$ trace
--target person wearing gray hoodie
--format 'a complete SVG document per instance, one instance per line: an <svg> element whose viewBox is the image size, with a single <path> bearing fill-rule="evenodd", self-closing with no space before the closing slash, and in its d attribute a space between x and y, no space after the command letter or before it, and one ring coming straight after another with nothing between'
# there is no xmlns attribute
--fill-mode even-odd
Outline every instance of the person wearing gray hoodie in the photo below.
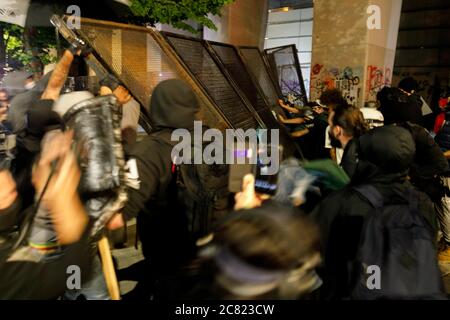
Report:
<svg viewBox="0 0 450 320"><path fill-rule="evenodd" d="M36 100L39 100L47 85L51 76L52 72L49 72L34 85L34 87L27 89L24 87L19 89L8 81L9 82L4 84L8 91L12 90L13 95L8 112L8 120L11 124L12 130L15 133L20 133L25 129L26 125L26 115L29 109L32 107Z"/></svg>

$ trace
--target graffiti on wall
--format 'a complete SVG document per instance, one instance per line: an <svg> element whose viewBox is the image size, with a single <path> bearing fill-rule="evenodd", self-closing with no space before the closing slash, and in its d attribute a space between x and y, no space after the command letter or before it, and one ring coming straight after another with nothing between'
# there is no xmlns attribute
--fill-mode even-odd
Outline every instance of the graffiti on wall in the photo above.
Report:
<svg viewBox="0 0 450 320"><path fill-rule="evenodd" d="M311 74L311 78L310 82L311 86L311 97L314 99L318 99L323 91L334 88L340 89L347 100L349 104L356 105L360 99L362 78L362 67L354 67L346 66L345 68L333 67L327 68L320 64L316 64L312 67Z"/></svg>
<svg viewBox="0 0 450 320"><path fill-rule="evenodd" d="M366 94L365 101L375 101L377 93L385 86L390 86L391 83L392 73L391 69L387 67L368 66L367 71L367 75Z"/></svg>

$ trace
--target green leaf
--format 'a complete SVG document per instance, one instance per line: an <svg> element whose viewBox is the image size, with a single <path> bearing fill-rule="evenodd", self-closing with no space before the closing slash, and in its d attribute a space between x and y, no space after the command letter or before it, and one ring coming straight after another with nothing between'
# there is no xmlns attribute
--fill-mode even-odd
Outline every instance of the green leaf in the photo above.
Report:
<svg viewBox="0 0 450 320"><path fill-rule="evenodd" d="M131 0L130 10L134 16L142 18L148 22L153 23L158 22L172 25L173 27L189 31L193 33L198 33L193 27L186 23L187 19L193 21L210 29L217 30L217 29L213 22L208 18L208 14L219 15L223 6L233 3L235 0L156 0Z"/></svg>
<svg viewBox="0 0 450 320"><path fill-rule="evenodd" d="M24 28L17 25L1 22L0 22L3 32L2 36L4 41L8 40L6 47L6 53L10 59L18 61L23 65L25 69L29 69L29 65L33 58L31 51L25 48L24 37ZM50 49L56 47L56 41L54 28L38 27L40 28L36 28L36 32L35 36L29 39L29 44L31 48L35 47L40 49L41 53L39 57L44 64L54 63L58 58L50 53Z"/></svg>

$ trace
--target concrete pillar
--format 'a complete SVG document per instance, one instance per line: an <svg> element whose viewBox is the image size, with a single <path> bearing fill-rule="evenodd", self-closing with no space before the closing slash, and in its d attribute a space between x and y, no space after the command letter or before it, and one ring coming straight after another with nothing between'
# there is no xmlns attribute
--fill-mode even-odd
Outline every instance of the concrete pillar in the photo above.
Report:
<svg viewBox="0 0 450 320"><path fill-rule="evenodd" d="M376 99L376 93L385 85L390 84L392 77L402 0L314 0L314 9L313 41L310 96L313 100L318 99L321 93L328 88L338 88L343 92L349 103L362 107L366 101L372 101Z"/></svg>
<svg viewBox="0 0 450 320"><path fill-rule="evenodd" d="M209 17L216 25L219 30L215 31L205 28L204 33L204 39L214 41L229 43L236 45L244 45L257 46L262 50L264 46L264 39L266 31L268 12L268 0L236 0L235 2L222 8L222 17L214 16Z"/></svg>

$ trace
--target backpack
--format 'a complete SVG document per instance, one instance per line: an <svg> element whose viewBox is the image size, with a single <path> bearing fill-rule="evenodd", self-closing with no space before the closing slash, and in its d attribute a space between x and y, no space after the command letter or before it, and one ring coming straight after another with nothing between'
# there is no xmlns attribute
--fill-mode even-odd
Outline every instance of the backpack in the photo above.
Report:
<svg viewBox="0 0 450 320"><path fill-rule="evenodd" d="M174 191L177 195L175 204L170 204L176 207L184 213L188 221L188 227L190 235L194 241L209 234L215 226L217 222L223 218L229 211L231 204L228 188L229 165L225 164L206 164L202 162L201 164L178 164L172 163L172 184L175 183L176 189ZM156 137L165 143L174 146L177 142L170 141L167 136L162 136ZM197 152L203 152L206 145L205 142ZM190 152L192 156L191 163L193 163L194 156L194 152Z"/></svg>
<svg viewBox="0 0 450 320"><path fill-rule="evenodd" d="M411 188L405 196L406 204L395 204L383 205L383 197L376 188L370 185L364 185L352 188L367 200L374 208L365 221L355 264L355 282L351 294L352 299L370 300L377 299L434 299L445 298L441 274L437 262L437 255L431 228L418 210L418 193ZM375 277L378 269L379 273L379 279L377 287Z"/></svg>
<svg viewBox="0 0 450 320"><path fill-rule="evenodd" d="M209 234L215 226L217 222L225 216L229 209L230 204L228 186L228 166L224 165L213 164L209 165L205 164L182 164L174 166L174 179L176 179L178 205L184 208L189 224L189 231L194 240L201 238Z"/></svg>

